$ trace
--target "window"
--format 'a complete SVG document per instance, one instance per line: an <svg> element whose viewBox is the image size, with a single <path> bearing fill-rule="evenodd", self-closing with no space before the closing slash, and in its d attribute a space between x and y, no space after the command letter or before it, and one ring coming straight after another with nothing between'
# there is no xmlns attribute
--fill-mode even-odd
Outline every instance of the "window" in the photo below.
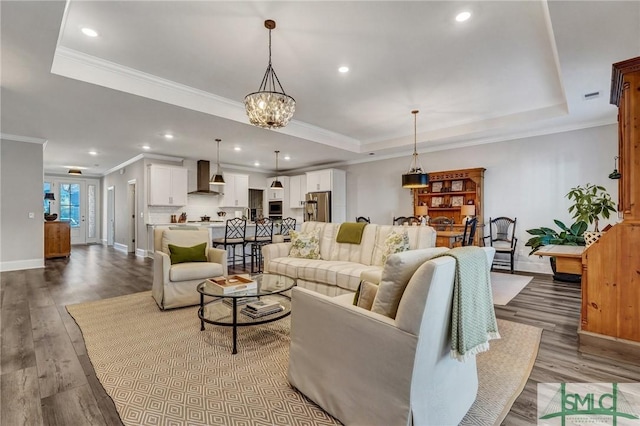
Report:
<svg viewBox="0 0 640 426"><path fill-rule="evenodd" d="M69 221L72 228L80 226L80 185L73 183L64 183L60 185L60 201L59 205L60 209L60 220L65 221Z"/></svg>
<svg viewBox="0 0 640 426"><path fill-rule="evenodd" d="M50 203L49 201L44 199L44 194L45 194L52 191L50 182L44 182L43 189L43 202L44 212L49 214L50 212Z"/></svg>

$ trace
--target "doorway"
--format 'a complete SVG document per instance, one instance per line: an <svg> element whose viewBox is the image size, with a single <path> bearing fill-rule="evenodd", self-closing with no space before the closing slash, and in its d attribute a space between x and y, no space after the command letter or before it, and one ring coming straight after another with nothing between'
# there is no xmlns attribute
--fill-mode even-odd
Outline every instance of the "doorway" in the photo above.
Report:
<svg viewBox="0 0 640 426"><path fill-rule="evenodd" d="M137 245L136 237L137 235L137 225L136 214L137 210L136 193L136 180L135 179L128 181L128 202L129 224L128 252L131 253L131 252L136 253Z"/></svg>
<svg viewBox="0 0 640 426"><path fill-rule="evenodd" d="M100 239L99 224L100 215L99 210L99 181L91 178L85 179L61 178L45 176L44 187L44 193L51 192L55 197L53 201L46 200L45 210L58 215L58 220L70 222L71 244L83 244L98 243Z"/></svg>
<svg viewBox="0 0 640 426"><path fill-rule="evenodd" d="M115 224L115 186L110 186L107 190L107 246L114 246Z"/></svg>

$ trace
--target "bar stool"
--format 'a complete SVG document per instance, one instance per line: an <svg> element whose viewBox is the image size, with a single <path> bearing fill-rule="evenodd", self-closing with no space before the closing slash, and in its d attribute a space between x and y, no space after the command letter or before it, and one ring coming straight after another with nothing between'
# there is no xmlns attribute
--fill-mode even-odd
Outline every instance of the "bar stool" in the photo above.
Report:
<svg viewBox="0 0 640 426"><path fill-rule="evenodd" d="M257 273L262 272L262 254L261 250L264 245L272 243L274 223L270 218L264 218L255 222L255 226L254 235L245 238L245 243L250 245L251 267L251 273ZM256 265L257 269L253 266Z"/></svg>
<svg viewBox="0 0 640 426"><path fill-rule="evenodd" d="M225 231L225 236L222 238L216 238L212 239L212 245L215 247L224 246L225 250L229 247L232 247L233 251L231 256L229 257L231 264L235 267L237 259L241 257L243 264L243 269L246 269L246 263L244 250L246 245L245 237L246 233L246 219L238 218L234 218L226 220ZM242 255L240 256L236 254L236 248L239 244L242 248Z"/></svg>
<svg viewBox="0 0 640 426"><path fill-rule="evenodd" d="M287 242L291 240L289 233L290 229L295 231L296 221L296 219L291 217L283 218L280 229L280 233L283 237L284 241Z"/></svg>

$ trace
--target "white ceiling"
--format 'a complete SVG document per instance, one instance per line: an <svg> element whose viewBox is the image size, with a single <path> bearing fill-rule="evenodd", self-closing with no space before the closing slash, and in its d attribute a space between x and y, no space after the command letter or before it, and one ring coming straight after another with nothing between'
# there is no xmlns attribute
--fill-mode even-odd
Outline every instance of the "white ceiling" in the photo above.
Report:
<svg viewBox="0 0 640 426"><path fill-rule="evenodd" d="M122 1L74 1L66 2L1 1L2 60L1 125L3 137L26 140L33 138L47 140L44 159L46 173L64 173L69 166L87 167L83 173L99 175L144 152L188 159L215 159L215 138L221 138L221 163L251 170L274 170L276 149L281 151L280 170L308 168L406 155L408 163L413 146L413 109L418 109L418 152L496 141L616 122L616 109L608 103L612 63L640 55L640 2L450 1L351 1L260 1L254 2ZM268 32L263 25L264 19L275 19L278 27L272 32L273 64L286 92L298 101L293 123L278 132L249 126L242 102L245 95L258 89L268 58ZM473 14L466 23L455 22L454 16L465 9ZM98 38L89 38L80 33L83 26L99 31ZM599 90L600 96L587 101L582 96ZM340 74L336 69L342 65L350 66L350 73ZM165 131L176 135L170 142L162 138Z"/></svg>

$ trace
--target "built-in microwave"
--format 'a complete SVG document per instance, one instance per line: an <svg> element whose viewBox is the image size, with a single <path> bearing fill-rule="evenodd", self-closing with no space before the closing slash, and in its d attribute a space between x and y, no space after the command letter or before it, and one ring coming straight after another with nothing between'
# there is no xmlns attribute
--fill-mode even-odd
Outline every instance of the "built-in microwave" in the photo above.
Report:
<svg viewBox="0 0 640 426"><path fill-rule="evenodd" d="M279 216L282 216L283 212L283 202L281 201L269 201L269 216L273 216L275 215Z"/></svg>

